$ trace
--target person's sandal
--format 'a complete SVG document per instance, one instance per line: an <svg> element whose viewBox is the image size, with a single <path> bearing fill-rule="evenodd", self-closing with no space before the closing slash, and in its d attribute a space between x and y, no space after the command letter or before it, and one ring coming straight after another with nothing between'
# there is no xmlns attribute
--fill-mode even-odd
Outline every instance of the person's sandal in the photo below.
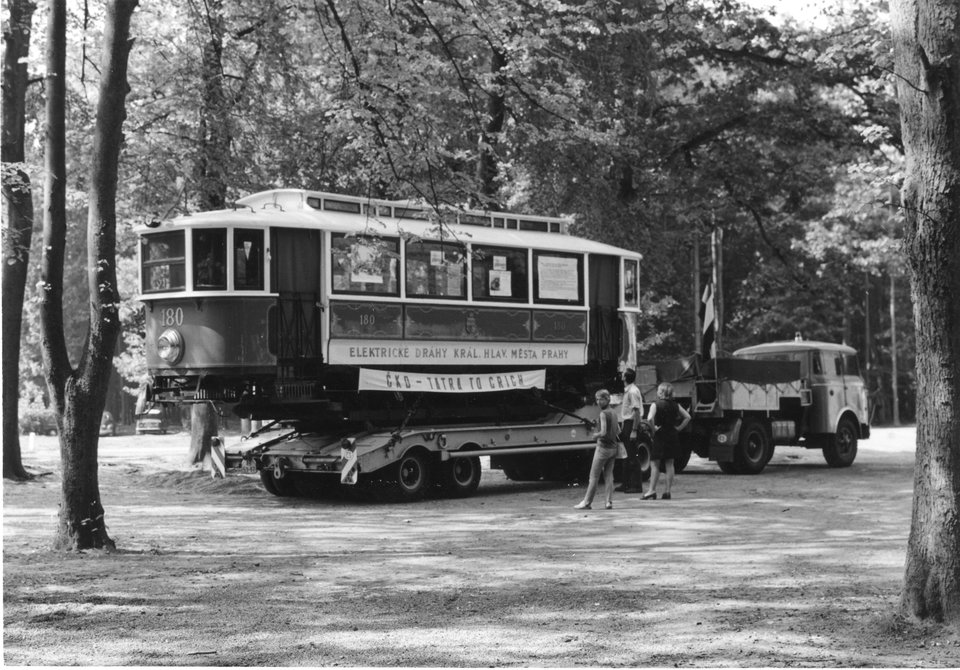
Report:
<svg viewBox="0 0 960 670"><path fill-rule="evenodd" d="M576 505L575 506L574 508L579 510L582 509L591 509L591 503L581 502Z"/></svg>
<svg viewBox="0 0 960 670"><path fill-rule="evenodd" d="M670 500L671 498L671 493L669 492L665 492L661 497L662 500Z"/></svg>
<svg viewBox="0 0 960 670"><path fill-rule="evenodd" d="M613 509L613 505L612 502L607 502L605 505L605 509L608 510L609 510Z"/></svg>
<svg viewBox="0 0 960 670"><path fill-rule="evenodd" d="M654 492L649 492L641 497L642 500L656 500L658 495Z"/></svg>

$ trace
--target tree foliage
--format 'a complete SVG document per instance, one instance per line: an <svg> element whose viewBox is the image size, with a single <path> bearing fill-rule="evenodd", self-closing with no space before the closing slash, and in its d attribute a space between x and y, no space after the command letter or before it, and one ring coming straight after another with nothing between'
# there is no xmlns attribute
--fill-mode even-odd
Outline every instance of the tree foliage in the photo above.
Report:
<svg viewBox="0 0 960 670"><path fill-rule="evenodd" d="M694 348L692 255L698 242L704 282L709 271L706 242L713 227L725 229L724 295L726 348L795 334L847 341L867 353L878 369L889 361L888 278L901 274L896 252L901 220L889 210L887 184L899 181L901 138L891 86L889 40L884 4L868 0L847 4L820 29L784 23L733 2L627 2L343 0L250 3L177 0L141 7L132 25L139 47L131 53L126 133L120 168L118 251L123 258L135 256L133 225L207 207L203 175L217 173L226 203L247 192L291 186L433 202L575 216L579 234L642 251L648 313L643 325L649 356L688 354ZM68 235L83 219L86 178L81 167L89 162L96 61L90 57L102 19L94 5L89 16L68 14L71 39L85 47L69 59L66 104L72 122L66 136ZM67 244L65 300L85 304L84 240ZM136 371L139 319L134 309L125 311L123 368ZM74 363L83 343L86 316L66 314L64 327ZM39 345L25 328L24 376L35 384ZM903 360L912 360L909 305L901 304L898 314ZM203 147L218 137L224 143L215 162L204 156ZM212 62L220 73L204 85L204 69ZM907 406L913 385L907 377L900 386ZM221 43L205 54L213 25ZM134 392L140 373L130 372L126 384ZM208 10L215 5L220 18L212 25ZM27 320L38 312L28 299Z"/></svg>

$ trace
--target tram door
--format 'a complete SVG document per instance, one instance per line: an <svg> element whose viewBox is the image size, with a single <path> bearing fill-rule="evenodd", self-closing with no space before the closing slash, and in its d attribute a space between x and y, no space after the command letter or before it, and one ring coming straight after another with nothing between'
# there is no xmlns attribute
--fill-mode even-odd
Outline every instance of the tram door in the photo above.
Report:
<svg viewBox="0 0 960 670"><path fill-rule="evenodd" d="M321 339L322 271L322 236L320 231L283 228L271 228L271 287L278 295L272 326L280 379L312 379L318 377L323 360Z"/></svg>
<svg viewBox="0 0 960 670"><path fill-rule="evenodd" d="M621 350L620 337L621 333L618 313L619 303L620 258L615 256L589 255L589 339L588 360L604 362L618 360Z"/></svg>

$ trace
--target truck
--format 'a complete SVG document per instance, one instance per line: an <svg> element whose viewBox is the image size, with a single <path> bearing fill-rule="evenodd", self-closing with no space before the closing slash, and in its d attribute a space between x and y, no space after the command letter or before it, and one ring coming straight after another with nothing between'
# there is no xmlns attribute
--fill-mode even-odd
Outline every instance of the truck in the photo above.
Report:
<svg viewBox="0 0 960 670"><path fill-rule="evenodd" d="M741 348L731 356L702 360L697 356L668 361L638 362L638 383L645 402L654 402L659 383L670 382L674 389L674 398L691 413L689 428L681 433L681 456L675 462L675 471L683 471L693 454L716 462L722 472L730 474L760 474L772 457L776 447L791 446L821 450L827 464L832 467L849 467L856 458L859 440L869 439L870 431L867 391L860 373L856 350L843 344L805 340L798 334L794 340L774 342Z"/></svg>

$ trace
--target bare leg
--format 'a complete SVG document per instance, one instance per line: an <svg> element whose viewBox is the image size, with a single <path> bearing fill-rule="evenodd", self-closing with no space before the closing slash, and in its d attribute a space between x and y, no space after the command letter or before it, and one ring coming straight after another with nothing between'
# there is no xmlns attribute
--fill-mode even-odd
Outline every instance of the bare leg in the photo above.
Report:
<svg viewBox="0 0 960 670"><path fill-rule="evenodd" d="M615 459L610 458L606 463L604 469L605 492L606 498L606 502L608 506L612 505L612 495L614 488L614 479L613 472L615 463Z"/></svg>
<svg viewBox="0 0 960 670"><path fill-rule="evenodd" d="M671 491L675 475L674 459L666 459L666 480L665 493L669 494Z"/></svg>
<svg viewBox="0 0 960 670"><path fill-rule="evenodd" d="M599 454L595 451L590 473L588 487L584 497L582 501L578 507L584 507L591 504L597 490L603 466L599 459Z"/></svg>
<svg viewBox="0 0 960 670"><path fill-rule="evenodd" d="M656 493L659 476L659 460L651 460L651 470L650 487L647 494Z"/></svg>

